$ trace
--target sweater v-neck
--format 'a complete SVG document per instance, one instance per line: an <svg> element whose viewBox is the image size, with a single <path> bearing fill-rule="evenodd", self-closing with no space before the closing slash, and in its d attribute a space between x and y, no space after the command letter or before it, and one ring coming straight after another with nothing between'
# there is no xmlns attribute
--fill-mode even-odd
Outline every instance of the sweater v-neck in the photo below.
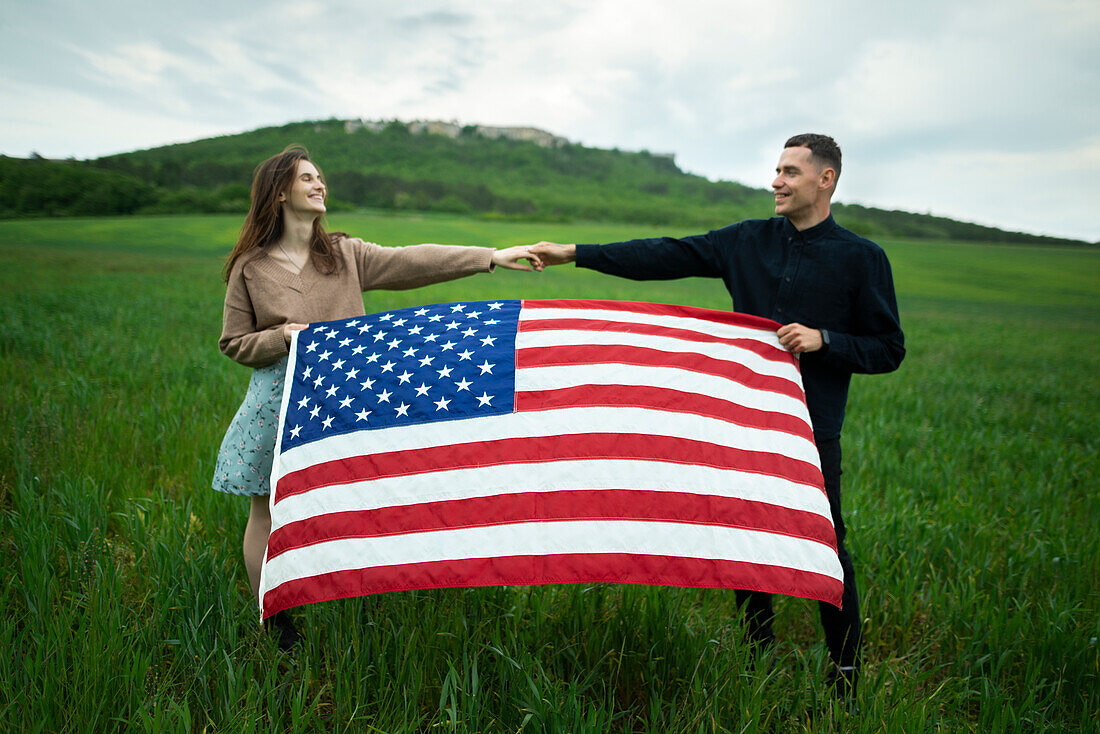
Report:
<svg viewBox="0 0 1100 734"><path fill-rule="evenodd" d="M312 263L312 258L308 258L301 271L296 274L279 264L265 252L257 260L256 265L264 271L266 275L277 282L300 293L305 292L308 288L309 275L313 272Z"/></svg>

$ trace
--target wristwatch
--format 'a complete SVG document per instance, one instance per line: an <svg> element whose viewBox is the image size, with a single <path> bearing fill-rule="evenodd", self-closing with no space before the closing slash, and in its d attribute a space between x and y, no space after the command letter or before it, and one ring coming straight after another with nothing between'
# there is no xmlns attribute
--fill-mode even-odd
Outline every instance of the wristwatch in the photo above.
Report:
<svg viewBox="0 0 1100 734"><path fill-rule="evenodd" d="M822 339L822 346L820 351L824 352L828 351L831 345L830 335L828 329L819 329Z"/></svg>

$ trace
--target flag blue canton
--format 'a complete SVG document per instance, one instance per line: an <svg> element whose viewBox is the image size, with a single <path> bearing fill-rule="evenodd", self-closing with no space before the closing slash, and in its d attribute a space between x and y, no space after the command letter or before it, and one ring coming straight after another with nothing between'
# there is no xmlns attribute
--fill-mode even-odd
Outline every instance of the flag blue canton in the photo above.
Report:
<svg viewBox="0 0 1100 734"><path fill-rule="evenodd" d="M282 450L333 435L372 429L513 412L515 386L515 342L521 302L509 301L449 303L378 313L356 318L313 324L298 334L290 394L283 423Z"/></svg>

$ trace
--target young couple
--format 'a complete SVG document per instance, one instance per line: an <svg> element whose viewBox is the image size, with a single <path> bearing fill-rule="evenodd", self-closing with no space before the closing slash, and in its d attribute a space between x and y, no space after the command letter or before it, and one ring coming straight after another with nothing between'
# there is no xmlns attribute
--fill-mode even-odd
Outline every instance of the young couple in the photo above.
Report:
<svg viewBox="0 0 1100 734"><path fill-rule="evenodd" d="M228 357L254 369L245 399L223 439L213 483L214 489L252 498L244 539L244 557L253 592L258 593L260 567L270 529L268 485L290 334L310 323L364 315L362 292L373 289L407 289L490 271L497 266L524 271L567 263L637 280L694 277L722 277L738 311L777 320L779 343L801 357L803 382L836 533L844 580L843 608L820 603L821 618L834 668L830 677L840 698L853 698L860 664L861 620L852 562L844 546L845 531L840 502L840 437L851 374L890 372L898 367L905 353L890 267L883 249L836 224L829 209L841 169L841 151L829 136L810 134L790 137L781 153L772 185L776 218L744 221L704 234L682 238L661 237L601 245L541 243L504 249L432 245L382 247L321 229L327 190L320 172L302 148L292 147L259 165L254 176L250 211L226 266L227 289L220 347ZM773 645L771 594L738 591L736 598L745 611L750 640L764 648ZM292 645L298 635L284 612L273 621L281 647Z"/></svg>

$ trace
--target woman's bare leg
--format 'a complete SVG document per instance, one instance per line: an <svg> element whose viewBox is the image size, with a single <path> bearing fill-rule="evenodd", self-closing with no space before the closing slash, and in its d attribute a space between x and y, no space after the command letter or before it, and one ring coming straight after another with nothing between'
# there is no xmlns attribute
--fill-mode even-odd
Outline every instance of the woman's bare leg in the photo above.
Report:
<svg viewBox="0 0 1100 734"><path fill-rule="evenodd" d="M259 588L261 567L268 539L271 529L271 520L268 495L251 497L250 512L244 535L243 546L243 554L248 575L254 598L259 601Z"/></svg>

